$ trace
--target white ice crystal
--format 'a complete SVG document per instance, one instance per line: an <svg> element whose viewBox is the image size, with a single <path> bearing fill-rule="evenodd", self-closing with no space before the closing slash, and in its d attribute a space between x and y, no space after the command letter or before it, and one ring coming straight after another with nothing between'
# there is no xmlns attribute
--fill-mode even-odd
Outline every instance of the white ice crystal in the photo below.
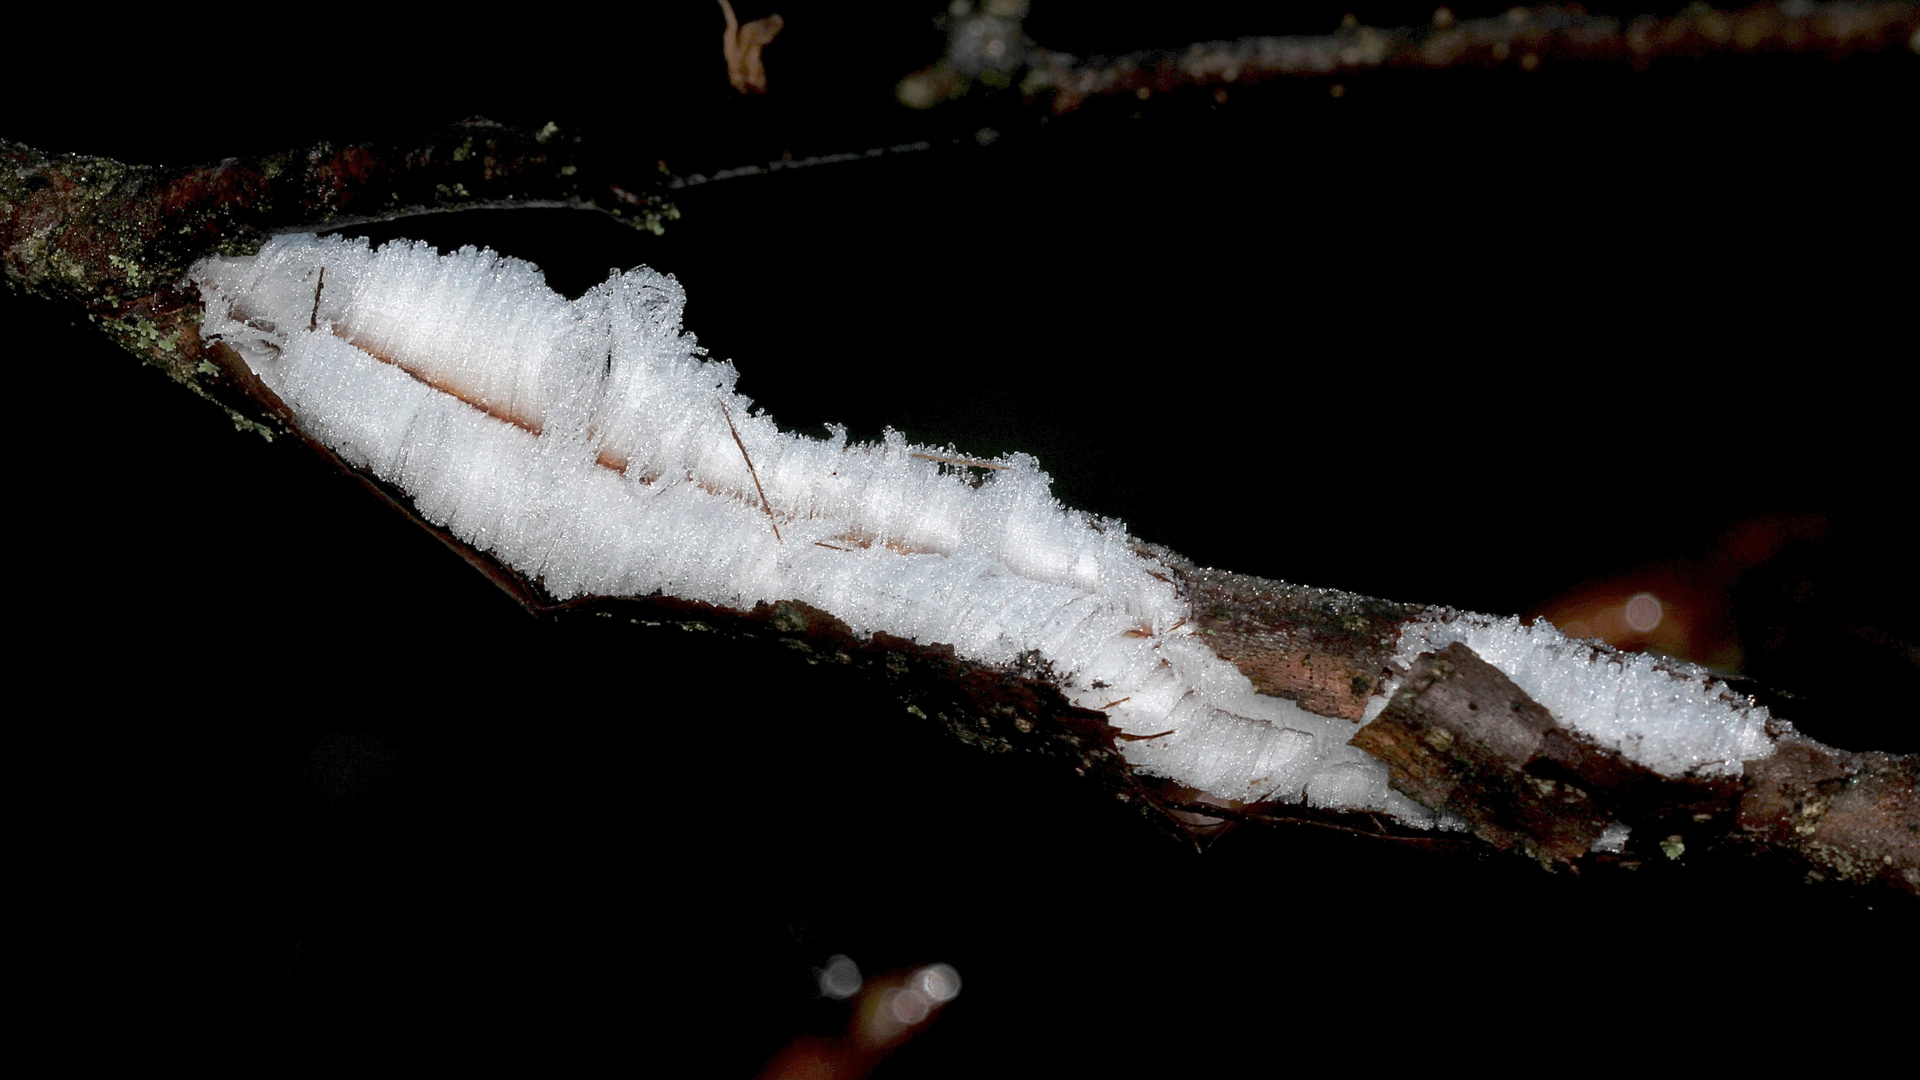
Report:
<svg viewBox="0 0 1920 1080"><path fill-rule="evenodd" d="M1186 607L1157 561L1140 552L1122 525L1062 508L1033 458L1009 454L980 483L893 432L875 445L786 434L737 392L732 364L709 360L679 325L686 298L675 279L644 268L616 274L575 302L552 292L535 266L467 247L445 257L428 246L300 235L277 238L252 257L207 259L192 274L208 305L203 334L225 340L288 406L302 427L349 462L410 493L421 515L538 581L555 596L661 594L735 608L793 599L835 614L854 630L951 645L958 656L997 665L1038 654L1076 704L1102 710L1123 733L1167 736L1123 745L1134 766L1227 799L1277 798L1327 807L1382 810L1423 826L1437 817L1388 787L1385 766L1347 744L1355 726L1255 692L1249 679L1191 635ZM1716 734L1710 751L1686 751L1661 727L1619 718L1636 703L1669 706L1645 679L1571 720L1676 760L1726 762L1759 749L1746 730ZM1533 675L1528 652L1500 647L1514 636L1460 626L1457 632L1529 689L1559 684ZM1604 677L1595 674L1584 700L1604 697ZM1453 640L1436 623L1424 641Z"/></svg>
<svg viewBox="0 0 1920 1080"><path fill-rule="evenodd" d="M1446 612L1410 624L1401 637L1396 660L1403 667L1418 655L1460 641L1497 668L1561 722L1663 775L1742 775L1742 762L1770 756L1775 745L1766 730L1768 710L1736 695L1704 669L1673 660L1618 652L1592 641L1571 640L1545 621L1527 625L1518 619Z"/></svg>
<svg viewBox="0 0 1920 1080"><path fill-rule="evenodd" d="M1600 836L1592 843L1590 850L1597 852L1604 852L1616 854L1623 852L1632 830L1629 826L1619 822L1614 822L1607 825Z"/></svg>

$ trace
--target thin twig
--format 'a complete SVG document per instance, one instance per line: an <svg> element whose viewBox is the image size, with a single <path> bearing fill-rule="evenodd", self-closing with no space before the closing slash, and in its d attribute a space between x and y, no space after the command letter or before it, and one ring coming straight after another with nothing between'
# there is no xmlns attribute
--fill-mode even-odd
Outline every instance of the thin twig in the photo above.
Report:
<svg viewBox="0 0 1920 1080"><path fill-rule="evenodd" d="M754 466L723 399L718 399L723 414L734 440L739 448L762 502L763 509L767 514L777 540L783 540L778 530L777 523Z"/></svg>
<svg viewBox="0 0 1920 1080"><path fill-rule="evenodd" d="M325 268L323 264L319 269L313 306L310 322L309 331L313 332L317 331L317 317L321 299L321 294L324 287L324 274Z"/></svg>
<svg viewBox="0 0 1920 1080"><path fill-rule="evenodd" d="M937 65L905 78L896 91L903 104L922 108L969 94L977 85L991 90L1017 87L1020 95L1061 115L1099 98L1135 103L1169 91L1211 90L1214 103L1225 103L1231 90L1273 79L1343 79L1374 71L1514 68L1526 74L1559 63L1640 69L1658 61L1720 55L1742 56L1791 55L1828 59L1906 48L1920 40L1920 8L1897 0L1853 0L1849 2L1757 4L1734 12L1697 4L1672 17L1646 15L1625 19L1554 4L1513 8L1497 17L1459 20L1442 6L1428 26L1391 28L1361 25L1350 16L1335 33L1195 43L1182 50L1147 52L1090 60L1046 49L1026 36L1021 19L984 12L949 23L949 52Z"/></svg>

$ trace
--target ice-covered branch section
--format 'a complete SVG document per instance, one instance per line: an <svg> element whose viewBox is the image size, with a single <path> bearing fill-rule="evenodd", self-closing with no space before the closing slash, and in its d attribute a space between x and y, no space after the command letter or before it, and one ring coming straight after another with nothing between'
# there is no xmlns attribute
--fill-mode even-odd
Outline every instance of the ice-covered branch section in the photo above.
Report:
<svg viewBox="0 0 1920 1080"><path fill-rule="evenodd" d="M575 302L552 292L535 266L470 248L443 256L427 246L290 235L249 257L206 260L192 274L206 301L205 335L223 339L289 407L303 428L349 462L410 493L421 515L542 584L554 597L663 595L735 608L793 599L832 613L858 633L886 632L992 664L1044 661L1074 703L1103 712L1132 739L1122 747L1133 765L1224 799L1305 801L1320 807L1384 810L1413 824L1435 824L1435 815L1388 788L1385 766L1347 744L1354 726L1255 691L1248 678L1195 637L1166 567L1140 552L1121 524L1063 509L1033 458L1011 454L983 478L916 454L950 455L950 449L915 447L891 431L879 444L849 444L843 428L820 440L784 432L735 390L735 368L709 359L680 325L685 298L675 279L644 268L616 275ZM1729 761L1752 748L1736 738Z"/></svg>
<svg viewBox="0 0 1920 1080"><path fill-rule="evenodd" d="M1767 729L1770 711L1733 692L1710 672L1682 661L1618 652L1599 642L1569 639L1545 621L1526 626L1516 617L1499 618L1443 611L1410 624L1400 639L1394 663L1404 670L1416 656L1460 641L1502 672L1560 722L1662 775L1741 776L1743 762L1769 757L1776 747ZM1385 709L1392 686L1368 708L1367 721Z"/></svg>

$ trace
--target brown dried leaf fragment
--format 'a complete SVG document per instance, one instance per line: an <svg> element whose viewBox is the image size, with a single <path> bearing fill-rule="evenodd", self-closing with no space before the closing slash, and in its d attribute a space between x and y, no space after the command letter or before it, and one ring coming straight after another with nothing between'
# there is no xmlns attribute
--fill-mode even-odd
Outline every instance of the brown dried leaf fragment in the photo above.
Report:
<svg viewBox="0 0 1920 1080"><path fill-rule="evenodd" d="M743 24L739 23L729 0L719 0L726 23L723 33L723 52L731 84L739 93L767 93L767 77L762 56L763 48L772 42L785 25L781 15L774 14Z"/></svg>

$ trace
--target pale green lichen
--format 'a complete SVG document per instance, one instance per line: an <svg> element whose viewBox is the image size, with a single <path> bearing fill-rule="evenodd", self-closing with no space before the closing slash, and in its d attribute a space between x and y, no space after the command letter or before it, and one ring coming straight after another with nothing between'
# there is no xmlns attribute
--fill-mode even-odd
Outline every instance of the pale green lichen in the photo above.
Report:
<svg viewBox="0 0 1920 1080"><path fill-rule="evenodd" d="M1826 812L1828 805L1827 801L1823 799L1814 799L1805 804L1800 811L1804 820L1794 825L1794 832L1801 836L1811 836L1817 831L1819 818Z"/></svg>
<svg viewBox="0 0 1920 1080"><path fill-rule="evenodd" d="M807 627L807 618L798 608L791 603L784 601L775 605L771 622L777 630L784 632L803 632Z"/></svg>
<svg viewBox="0 0 1920 1080"><path fill-rule="evenodd" d="M75 285L86 285L90 279L88 267L69 253L57 248L49 252L46 262L48 269L56 276Z"/></svg>
<svg viewBox="0 0 1920 1080"><path fill-rule="evenodd" d="M229 408L229 414L232 419L236 430L244 432L250 431L259 435L269 443L273 441L273 433L268 427L253 420Z"/></svg>
<svg viewBox="0 0 1920 1080"><path fill-rule="evenodd" d="M216 246L217 253L229 257L250 257L257 254L268 238L263 235L251 235L244 234L227 237L223 237Z"/></svg>
<svg viewBox="0 0 1920 1080"><path fill-rule="evenodd" d="M143 319L134 319L122 322L108 321L104 328L124 336L124 345L136 352L151 348L170 354L176 351L180 334L178 330L163 334L161 328L154 323Z"/></svg>
<svg viewBox="0 0 1920 1080"><path fill-rule="evenodd" d="M677 207L671 203L663 203L656 209L645 211L633 221L635 225L655 235L663 235L665 230L663 222L677 220L682 216ZM615 217L621 216L621 211L617 208L610 211Z"/></svg>
<svg viewBox="0 0 1920 1080"><path fill-rule="evenodd" d="M129 284L140 287L146 283L147 276L144 270L136 261L116 255L111 254L107 256L108 263L117 269L121 270Z"/></svg>

